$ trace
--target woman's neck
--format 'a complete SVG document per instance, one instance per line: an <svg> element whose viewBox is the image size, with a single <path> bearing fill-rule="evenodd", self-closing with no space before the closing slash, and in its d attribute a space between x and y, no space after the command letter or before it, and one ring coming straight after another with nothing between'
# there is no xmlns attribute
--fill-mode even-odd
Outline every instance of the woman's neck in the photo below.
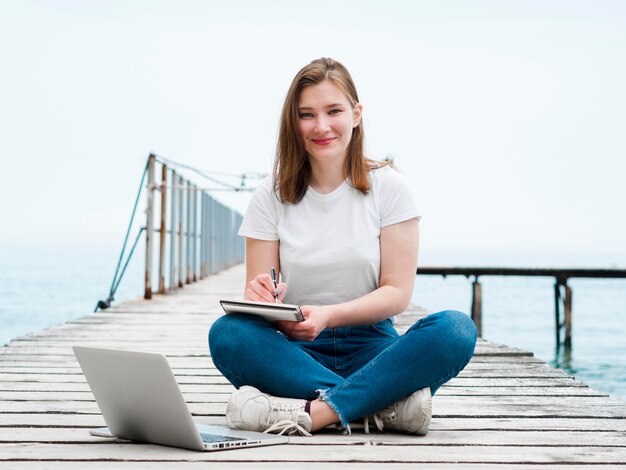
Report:
<svg viewBox="0 0 626 470"><path fill-rule="evenodd" d="M321 162L311 159L311 176L309 184L316 192L323 194L330 193L340 186L346 179L344 165L344 161L335 161Z"/></svg>

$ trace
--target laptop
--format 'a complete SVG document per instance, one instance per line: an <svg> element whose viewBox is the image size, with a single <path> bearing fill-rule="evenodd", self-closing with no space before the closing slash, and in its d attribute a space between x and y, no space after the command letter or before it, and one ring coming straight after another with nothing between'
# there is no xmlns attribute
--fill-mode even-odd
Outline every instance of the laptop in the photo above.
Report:
<svg viewBox="0 0 626 470"><path fill-rule="evenodd" d="M115 437L156 444L201 451L209 451L289 443L287 436L231 429L225 426L195 424L168 362L164 355L158 354L73 346L74 352L108 427L90 431L93 435Z"/></svg>

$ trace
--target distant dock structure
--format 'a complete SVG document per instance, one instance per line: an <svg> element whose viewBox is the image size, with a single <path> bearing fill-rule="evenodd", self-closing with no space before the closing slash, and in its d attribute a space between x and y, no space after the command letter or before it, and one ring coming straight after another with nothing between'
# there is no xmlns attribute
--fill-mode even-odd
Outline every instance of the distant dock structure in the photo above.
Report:
<svg viewBox="0 0 626 470"><path fill-rule="evenodd" d="M555 320L555 344L557 348L563 347L571 349L572 341L573 307L573 290L568 284L568 280L574 278L593 278L626 279L626 269L596 269L574 268L529 268L507 267L443 267L427 266L417 268L417 275L439 275L444 276L461 275L468 278L473 277L472 290L471 316L477 327L479 336L482 336L482 287L478 277L485 276L517 276L550 277L555 279L554 290Z"/></svg>

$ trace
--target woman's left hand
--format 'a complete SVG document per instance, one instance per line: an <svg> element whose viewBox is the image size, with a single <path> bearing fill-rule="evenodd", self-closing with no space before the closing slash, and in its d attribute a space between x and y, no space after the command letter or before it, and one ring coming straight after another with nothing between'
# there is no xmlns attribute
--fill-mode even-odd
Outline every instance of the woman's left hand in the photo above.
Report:
<svg viewBox="0 0 626 470"><path fill-rule="evenodd" d="M328 327L330 316L330 312L328 308L323 306L319 306L303 305L301 310L305 320L301 322L291 321L277 321L278 329L292 339L307 341L313 341L319 334L323 330Z"/></svg>

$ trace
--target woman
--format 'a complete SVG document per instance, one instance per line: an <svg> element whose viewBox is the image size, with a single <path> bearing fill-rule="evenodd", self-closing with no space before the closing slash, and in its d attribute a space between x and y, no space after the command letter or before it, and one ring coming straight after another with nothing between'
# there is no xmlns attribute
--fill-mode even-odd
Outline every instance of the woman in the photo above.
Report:
<svg viewBox="0 0 626 470"><path fill-rule="evenodd" d="M379 429L426 435L431 417L431 396L444 383L458 374L472 358L477 332L468 316L452 310L425 316L400 337L393 327L391 317L404 312L410 301L416 273L420 218L403 178L392 168L365 158L362 110L353 81L342 63L324 57L305 66L294 78L283 106L273 177L266 180L255 192L239 232L246 240L246 300L299 304L306 321L270 323L259 317L232 314L219 318L210 329L209 344L214 364L237 389L227 403L226 419L232 428L269 432L309 434L337 422L350 433L350 422L363 417L368 432L370 417ZM271 267L279 269L283 281L275 287L269 274Z"/></svg>

